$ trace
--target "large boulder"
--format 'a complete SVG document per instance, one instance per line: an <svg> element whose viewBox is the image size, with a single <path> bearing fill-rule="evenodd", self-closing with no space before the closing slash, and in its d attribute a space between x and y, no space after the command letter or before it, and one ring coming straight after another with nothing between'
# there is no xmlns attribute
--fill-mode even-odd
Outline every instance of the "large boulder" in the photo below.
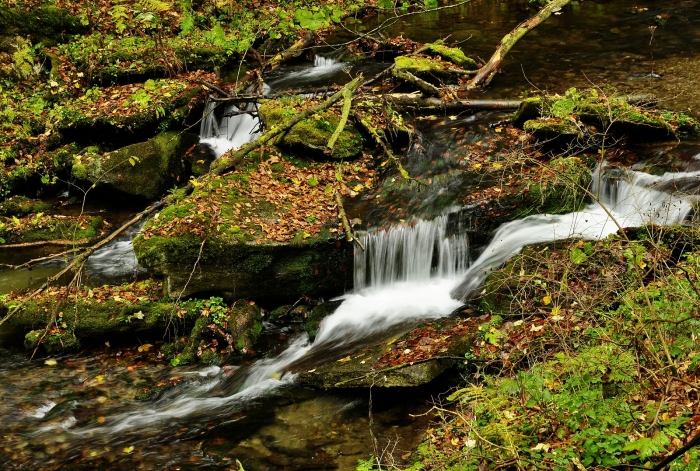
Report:
<svg viewBox="0 0 700 471"><path fill-rule="evenodd" d="M199 293L216 293L230 299L245 299L273 306L295 301L302 295L325 297L341 294L352 287L352 247L339 233L337 211L333 197L333 184L338 185L335 166L329 163L321 164L295 163L273 155L268 161L249 165L230 174L213 177L204 185L198 185L190 195L162 211L147 224L141 234L134 241L134 249L140 264L151 272L165 276L167 292L172 296L190 296ZM347 179L354 178L351 173L360 165L345 170ZM341 191L350 192L347 187L339 185ZM249 159L254 162L259 156L253 155Z"/></svg>
<svg viewBox="0 0 700 471"><path fill-rule="evenodd" d="M142 143L135 144L104 154L89 152L77 158L72 168L72 175L77 179L95 184L99 187L117 191L126 195L151 201L162 197L164 193L184 179L186 175L186 169L183 163L183 158L187 150L198 143L198 136L191 133L166 132Z"/></svg>

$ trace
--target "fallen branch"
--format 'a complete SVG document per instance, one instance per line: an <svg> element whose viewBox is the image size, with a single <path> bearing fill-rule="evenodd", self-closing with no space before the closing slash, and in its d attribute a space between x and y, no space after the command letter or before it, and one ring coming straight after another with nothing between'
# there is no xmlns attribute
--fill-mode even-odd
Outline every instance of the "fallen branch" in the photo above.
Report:
<svg viewBox="0 0 700 471"><path fill-rule="evenodd" d="M26 268L31 270L31 266L36 263L60 257L72 253L78 252L82 249L77 248L73 248L62 252L38 258L32 259L24 263L15 265L9 264L0 264L0 266L5 268L14 269Z"/></svg>
<svg viewBox="0 0 700 471"><path fill-rule="evenodd" d="M425 93L429 95L440 96L440 89L436 86L408 72L395 69L391 72L395 77L400 79L406 82L413 84Z"/></svg>
<svg viewBox="0 0 700 471"><path fill-rule="evenodd" d="M399 108L408 108L423 111L437 111L435 110L455 112L470 110L507 110L516 109L521 105L521 100L453 100L445 102L437 98L431 98L423 97L418 94L396 93L378 96L377 98L391 103Z"/></svg>
<svg viewBox="0 0 700 471"><path fill-rule="evenodd" d="M216 92L225 98L230 98L230 95L226 92L217 86L207 81L200 79L196 81L206 87Z"/></svg>
<svg viewBox="0 0 700 471"><path fill-rule="evenodd" d="M65 239L56 239L58 240L44 241L38 241L21 243L13 244L8 244L0 245L0 249L26 248L29 247L37 247L49 245L65 246L84 245L88 244L92 240L90 239L71 240Z"/></svg>
<svg viewBox="0 0 700 471"><path fill-rule="evenodd" d="M292 58L297 57L302 54L305 49L314 44L316 37L315 33L309 31L305 36L295 42L292 46L276 55L267 63L263 69L263 71L269 71L275 69L288 60Z"/></svg>
<svg viewBox="0 0 700 471"><path fill-rule="evenodd" d="M554 12L558 11L570 2L570 0L553 0L540 10L537 14L521 23L513 30L502 39L500 44L490 59L467 84L464 88L470 90L480 86L487 86L491 81L497 70L504 58L515 44L530 31L548 19Z"/></svg>
<svg viewBox="0 0 700 471"><path fill-rule="evenodd" d="M346 88L342 90L344 101L340 121L333 134L331 135L324 153L328 155L331 155L334 146L337 140L342 132L344 128L351 109L352 101L352 91Z"/></svg>
<svg viewBox="0 0 700 471"><path fill-rule="evenodd" d="M17 312L28 302L49 287L54 282L73 269L78 266L81 270L85 262L90 255L113 240L131 226L153 212L162 207L165 203L167 199L163 199L142 211L121 226L111 234L97 243L85 249L83 253L74 258L67 266L58 273L46 279L44 283L16 305L9 309L7 314L0 320L0 326L13 316Z"/></svg>
<svg viewBox="0 0 700 471"><path fill-rule="evenodd" d="M362 79L362 75L360 75L344 86L343 90L337 92L320 104L299 113L284 123L271 129L264 133L257 139L243 146L232 154L226 154L212 164L211 173L215 175L219 175L223 173L234 169L243 159L248 154L262 144L266 143L278 135L281 134L303 120L328 108L343 97L345 88L352 94L360 86Z"/></svg>
<svg viewBox="0 0 700 471"><path fill-rule="evenodd" d="M356 242L360 248L364 251L365 249L364 245L356 238L347 218L340 193L337 190L334 195L338 208L338 215L340 218L345 232L346 240L351 243Z"/></svg>

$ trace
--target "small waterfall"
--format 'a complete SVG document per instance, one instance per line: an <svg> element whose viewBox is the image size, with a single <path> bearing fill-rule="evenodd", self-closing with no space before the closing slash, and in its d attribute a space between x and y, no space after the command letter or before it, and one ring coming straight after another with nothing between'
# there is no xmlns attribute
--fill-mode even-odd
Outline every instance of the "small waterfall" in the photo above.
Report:
<svg viewBox="0 0 700 471"><path fill-rule="evenodd" d="M682 223L690 216L694 197L660 190L674 187L674 182L699 178L700 172L665 173L661 177L631 170L605 176L599 165L593 172L592 193L597 196L601 204L594 202L581 211L560 215L535 215L506 223L498 229L491 242L467 271L464 281L451 292L455 298L464 300L474 295L492 269L497 268L514 255L520 252L525 245L547 242L569 238L601 239L626 227L637 227L647 224L670 225Z"/></svg>
<svg viewBox="0 0 700 471"><path fill-rule="evenodd" d="M334 59L316 55L314 58L314 68L331 68L335 66L340 63Z"/></svg>
<svg viewBox="0 0 700 471"><path fill-rule="evenodd" d="M260 123L258 118L248 113L241 113L253 110L253 104L246 105L242 109L232 104L227 105L224 109L222 116L217 116L217 106L220 102L210 101L206 106L200 126L200 142L209 145L214 151L218 158L229 150L238 148L255 139L260 134L256 132Z"/></svg>
<svg viewBox="0 0 700 471"><path fill-rule="evenodd" d="M401 225L390 229L373 232L363 235L362 241L367 250L356 250L354 260L354 278L356 292L368 287L378 287L400 281L428 281L432 276L453 277L456 273L464 271L468 265L469 247L466 235L447 235L448 215L443 215L431 221L418 220L407 225Z"/></svg>

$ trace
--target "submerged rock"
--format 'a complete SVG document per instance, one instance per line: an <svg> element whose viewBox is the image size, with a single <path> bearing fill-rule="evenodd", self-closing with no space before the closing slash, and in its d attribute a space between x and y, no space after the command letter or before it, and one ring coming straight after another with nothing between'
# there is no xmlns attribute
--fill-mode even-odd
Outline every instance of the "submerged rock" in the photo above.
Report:
<svg viewBox="0 0 700 471"><path fill-rule="evenodd" d="M186 170L182 160L187 150L198 143L198 136L190 133L180 134L176 132L167 132L145 142L131 145L115 151L104 154L93 152L77 158L72 168L72 175L80 180L95 184L99 187L117 191L126 195L145 199L151 201L158 199L169 189L185 178Z"/></svg>

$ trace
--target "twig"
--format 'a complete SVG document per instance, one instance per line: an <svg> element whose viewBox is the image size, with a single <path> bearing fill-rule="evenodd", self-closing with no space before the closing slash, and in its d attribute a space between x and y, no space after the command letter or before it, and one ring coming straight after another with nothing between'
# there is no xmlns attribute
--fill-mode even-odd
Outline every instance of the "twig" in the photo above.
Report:
<svg viewBox="0 0 700 471"><path fill-rule="evenodd" d="M351 227L347 218L344 208L343 204L342 199L338 191L335 191L334 197L338 207L338 215L342 222L345 232L346 240L351 243L351 242L355 241L364 252L365 249L364 245L354 236L354 232Z"/></svg>

